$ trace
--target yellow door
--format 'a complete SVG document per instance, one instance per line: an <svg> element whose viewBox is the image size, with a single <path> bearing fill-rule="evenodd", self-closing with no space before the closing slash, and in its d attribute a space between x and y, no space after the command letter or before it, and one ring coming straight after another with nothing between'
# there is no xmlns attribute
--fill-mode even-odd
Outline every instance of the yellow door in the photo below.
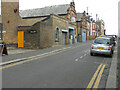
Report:
<svg viewBox="0 0 120 90"><path fill-rule="evenodd" d="M18 31L18 48L23 48L24 46L24 30L20 30L22 31Z"/></svg>

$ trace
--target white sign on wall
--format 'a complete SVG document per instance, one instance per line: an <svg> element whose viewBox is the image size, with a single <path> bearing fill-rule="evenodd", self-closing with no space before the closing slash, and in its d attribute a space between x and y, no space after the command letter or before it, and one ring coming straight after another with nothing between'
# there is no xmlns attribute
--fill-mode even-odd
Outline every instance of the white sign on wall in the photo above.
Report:
<svg viewBox="0 0 120 90"><path fill-rule="evenodd" d="M75 17L72 17L71 20L71 22L75 22Z"/></svg>

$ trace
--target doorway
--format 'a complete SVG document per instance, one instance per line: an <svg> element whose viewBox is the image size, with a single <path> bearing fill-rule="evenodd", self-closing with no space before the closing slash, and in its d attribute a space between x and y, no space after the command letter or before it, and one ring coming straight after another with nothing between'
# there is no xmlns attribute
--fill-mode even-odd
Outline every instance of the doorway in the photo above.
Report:
<svg viewBox="0 0 120 90"><path fill-rule="evenodd" d="M23 48L24 46L24 30L20 30L19 32L18 30L18 48Z"/></svg>

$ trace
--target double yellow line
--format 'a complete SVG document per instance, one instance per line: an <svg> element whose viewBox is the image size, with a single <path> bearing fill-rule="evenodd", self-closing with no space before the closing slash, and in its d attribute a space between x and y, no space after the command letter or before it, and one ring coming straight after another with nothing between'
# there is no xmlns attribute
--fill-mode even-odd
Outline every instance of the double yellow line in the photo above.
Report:
<svg viewBox="0 0 120 90"><path fill-rule="evenodd" d="M106 65L104 64L100 64L97 70L94 74L86 89L87 90L92 89L90 88L94 88L97 89L101 78L103 72Z"/></svg>
<svg viewBox="0 0 120 90"><path fill-rule="evenodd" d="M12 67L17 65L19 65L24 63L32 61L37 60L41 58L44 58L44 57L51 56L51 55L54 55L63 51L55 52L55 53L49 53L50 54L42 55L43 56L35 57L31 59L25 60L25 61L20 61L20 62L17 62L12 64L9 64L4 66L0 66L0 71L1 69L5 69L10 67ZM64 50L63 50L64 51Z"/></svg>

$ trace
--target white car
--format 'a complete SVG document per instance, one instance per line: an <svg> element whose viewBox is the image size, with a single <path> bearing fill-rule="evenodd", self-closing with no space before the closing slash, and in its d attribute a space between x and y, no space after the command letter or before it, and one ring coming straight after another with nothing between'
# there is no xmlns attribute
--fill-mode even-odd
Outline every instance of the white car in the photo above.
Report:
<svg viewBox="0 0 120 90"><path fill-rule="evenodd" d="M112 42L111 38L103 37L100 37L96 38L91 46L90 53L91 57L92 56L95 54L101 54L110 55L108 56L112 57L114 50L114 46Z"/></svg>

